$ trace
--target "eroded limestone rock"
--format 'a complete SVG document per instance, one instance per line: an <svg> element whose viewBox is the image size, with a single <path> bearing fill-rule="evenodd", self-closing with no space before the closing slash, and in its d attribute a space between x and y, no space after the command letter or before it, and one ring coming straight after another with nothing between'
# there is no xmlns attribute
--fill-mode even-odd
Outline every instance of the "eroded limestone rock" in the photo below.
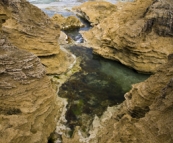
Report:
<svg viewBox="0 0 173 143"><path fill-rule="evenodd" d="M79 6L73 8L73 10L77 12L77 15L81 17L86 19L87 20L92 24L90 25L95 25L99 24L101 20L102 20L108 16L110 15L117 10L117 7L114 5L108 2L102 1L89 1L87 2L86 2Z"/></svg>
<svg viewBox="0 0 173 143"><path fill-rule="evenodd" d="M75 28L79 28L84 26L82 22L76 17L75 16L71 16L67 17L68 18L61 16L63 15L57 14L55 14L51 19L54 23L59 25L62 30L66 30Z"/></svg>
<svg viewBox="0 0 173 143"><path fill-rule="evenodd" d="M47 143L48 138L55 129L57 120L60 116L63 103L57 96L55 92L52 87L51 83L49 79L45 74L45 70L39 59L34 55L26 51L20 50L11 44L3 34L0 34L0 135L1 133L0 143L19 143L23 142L28 143L36 143L40 142L43 143Z"/></svg>
<svg viewBox="0 0 173 143"><path fill-rule="evenodd" d="M173 140L173 135L172 137L173 130L172 126L173 126L172 120L173 116L172 112L173 100L172 94L173 94L172 82L173 76L173 66L172 68L173 61L173 57L170 57L170 61L157 71L157 72L144 82L137 84L133 86L132 90L125 95L126 99L122 105L123 107L115 114L114 114L113 118L105 122L102 129L98 134L97 138L102 137L99 143L103 142L110 143L115 141L120 143L131 142L135 143L142 142L151 143L166 142L171 143ZM111 123L113 127L111 133L106 126L111 126ZM103 133L107 130L108 134Z"/></svg>
<svg viewBox="0 0 173 143"><path fill-rule="evenodd" d="M61 117L64 101L58 97L55 90L57 87L53 86L50 80L46 75L45 68L46 66L48 74L57 74L66 71L68 66L72 63L71 55L69 53L61 51L57 42L59 35L59 28L52 24L47 16L35 7L23 0L7 1L0 1L0 135L1 133L0 143L19 143L23 142L28 143L48 143L48 138L52 132L54 132L57 124L57 120ZM40 59L36 56L40 56L42 63L41 65ZM19 50L16 46L20 48Z"/></svg>
<svg viewBox="0 0 173 143"><path fill-rule="evenodd" d="M55 74L53 73L59 74L63 72L68 71L67 70L71 63L67 60L69 55L60 50L58 42L57 43L60 33L60 29L58 25L53 24L53 23L47 15L42 12L42 11L25 0L16 0L14 1L8 0L4 1L0 1L0 16L1 20L0 25L2 25L2 31L8 38L11 43L21 49L23 49L35 54L41 58L41 62L45 65L47 70L47 74ZM49 65L48 65L46 61L45 63L45 57L51 63L53 64ZM64 66L59 66L61 65L62 62ZM1 24L3 21L3 25ZM53 62L56 61L56 63Z"/></svg>
<svg viewBox="0 0 173 143"><path fill-rule="evenodd" d="M172 49L173 41L172 37L173 31L173 17L172 13L173 9L173 4L171 0L159 0L161 1L149 0L145 1L141 0L134 1L136 2L131 2L121 3L117 4L117 11L109 15L105 13L105 19L101 20L99 24L90 30L82 33L83 36L86 40L86 44L94 48L94 53L98 54L106 58L120 61L123 64L133 68L141 72L150 73L154 73L159 66L167 62L169 54L173 53L173 47ZM89 19L93 17L90 13L90 9L86 7L81 6L80 10L86 14L90 18L86 18L92 23L93 21ZM98 12L97 16L100 14Z"/></svg>

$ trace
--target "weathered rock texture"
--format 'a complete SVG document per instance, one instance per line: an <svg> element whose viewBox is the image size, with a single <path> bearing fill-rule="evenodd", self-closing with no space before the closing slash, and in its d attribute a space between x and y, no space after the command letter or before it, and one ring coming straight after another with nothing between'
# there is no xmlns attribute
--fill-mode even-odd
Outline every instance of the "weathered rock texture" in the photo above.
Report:
<svg viewBox="0 0 173 143"><path fill-rule="evenodd" d="M7 41L6 36L0 34L0 136L0 143L47 143L48 138L55 129L57 119L60 117L60 110L63 105L61 101L62 100L58 100L54 90L52 88L49 78L45 75L45 71L43 66L38 58L34 55L25 51L17 49L17 48Z"/></svg>
<svg viewBox="0 0 173 143"><path fill-rule="evenodd" d="M115 12L117 9L118 8L114 5L108 2L101 1L97 2L87 1L89 2L86 2L79 6L73 8L73 10L77 12L77 15L86 19L92 24L90 25L95 25L99 24L101 20L102 20L108 16L112 14L111 13Z"/></svg>
<svg viewBox="0 0 173 143"><path fill-rule="evenodd" d="M44 64L47 69L47 73L50 74L58 74L66 71L68 66L70 65L68 56L63 52L59 49L59 46L57 42L59 37L60 31L60 30L59 26L53 24L49 17L42 12L42 11L25 0L15 0L13 1L9 0L5 0L7 1L0 1L0 18L2 19L0 23L0 25L2 25L2 30L5 35L7 35L8 38L11 43L21 49L24 49L30 52L35 54L41 58L41 62ZM3 26L2 24L1 23L4 22Z"/></svg>
<svg viewBox="0 0 173 143"><path fill-rule="evenodd" d="M54 26L49 18L38 9L27 2L23 0L16 0L12 1L4 0L0 2L0 137L0 143L47 143L48 138L53 131L55 130L57 122L61 115L63 105L63 101L57 97L56 92L52 87L50 80L47 76L43 64L46 66L48 74L56 73L55 74L63 72L67 70L67 66L71 63L71 59L69 53L65 53L59 49L59 45L57 43L60 31L58 27ZM39 58L36 56L40 56L42 63L41 63Z"/></svg>
<svg viewBox="0 0 173 143"><path fill-rule="evenodd" d="M126 99L122 106L123 106L117 115L114 115L114 119L110 120L114 120L113 127L113 132L107 133L110 135L106 135L103 131L104 136L99 143L102 142L106 142L110 143L115 142L131 142L136 143L140 142L151 143L169 143L173 142L173 125L172 121L173 115L172 111L173 109L173 67L172 68L173 61L173 57L170 57L170 61L165 65L159 69L157 73L144 82L133 86L132 90L125 95ZM112 137L109 136L112 134Z"/></svg>
<svg viewBox="0 0 173 143"><path fill-rule="evenodd" d="M82 22L76 17L74 16L70 16L66 18L67 17L63 17L63 16L59 14L55 14L51 19L54 23L60 26L60 29L65 30L76 28L79 28L84 26Z"/></svg>
<svg viewBox="0 0 173 143"><path fill-rule="evenodd" d="M86 40L86 43L93 47L94 52L106 58L120 61L121 63L133 68L141 72L147 72L152 73L156 71L159 66L167 62L169 54L173 53L173 47L172 49L173 41L173 12L173 0L146 0L136 0L135 2L131 2L121 3L117 4L117 11L109 15L105 13L104 19L100 21L100 23L89 31L87 32L83 32L83 35ZM89 5L87 5L84 10L82 10L84 6L81 7L79 12L85 15L85 17L92 22L92 15L90 12ZM99 13L94 15L99 16ZM98 1L94 3L99 3ZM95 9L95 14L97 11Z"/></svg>
<svg viewBox="0 0 173 143"><path fill-rule="evenodd" d="M80 134L76 131L72 139L68 139L64 137L62 138L65 143L75 142L76 143L80 142L91 143L140 143L138 142L145 143L173 143L173 121L172 123L173 115L173 71L173 54L169 58L169 62L160 68L157 72L144 82L138 84L134 84L132 90L128 92L125 96L126 100L118 107L114 109L114 112L107 112L106 116L100 118L100 120L98 119L93 122L93 128L90 132L90 136L87 138L82 138Z"/></svg>

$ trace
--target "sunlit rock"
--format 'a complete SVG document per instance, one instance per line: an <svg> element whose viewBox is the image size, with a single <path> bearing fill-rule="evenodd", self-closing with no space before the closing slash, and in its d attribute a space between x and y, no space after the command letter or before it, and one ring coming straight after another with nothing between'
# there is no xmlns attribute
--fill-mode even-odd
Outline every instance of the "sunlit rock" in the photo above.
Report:
<svg viewBox="0 0 173 143"><path fill-rule="evenodd" d="M150 0L146 1L138 0L134 2L130 2L122 3L117 4L117 10L110 14L104 14L105 18L101 20L97 26L86 32L81 32L86 41L86 43L93 47L95 53L100 55L106 58L120 61L123 64L133 68L141 72L150 73L154 73L160 65L165 64L168 60L168 55L173 53L173 47L172 49L173 41L172 37L173 33L173 29L172 16L173 5L171 0L164 0L156 1ZM87 18L92 24L92 14L90 13L90 9L86 6L82 5L79 12L81 13L83 12L89 18ZM98 13L94 15L98 17L103 15ZM94 3L99 3L98 1Z"/></svg>
<svg viewBox="0 0 173 143"><path fill-rule="evenodd" d="M25 0L16 0L14 1L8 0L4 1L0 1L0 17L2 20L1 19L0 26L3 21L2 30L2 32L6 35L11 43L21 49L23 49L35 54L40 57L42 63L46 66L47 72L47 74L59 74L63 72L68 71L67 70L71 63L67 60L69 55L60 50L58 42L58 39L60 34L60 30L59 26L54 24L50 19L48 16L35 6L31 5L30 3ZM51 64L52 65L48 65L46 61L45 63L45 57ZM55 65L54 63L53 65L54 61L56 61ZM61 63L63 63L63 66L61 66Z"/></svg>
<svg viewBox="0 0 173 143"><path fill-rule="evenodd" d="M116 5L110 3L105 1L89 1L87 2L86 2L79 6L73 8L74 11L78 13L76 14L81 17L86 19L87 20L92 24L90 25L95 25L99 24L101 20L102 20L113 13L114 11L115 13L117 9Z"/></svg>
<svg viewBox="0 0 173 143"><path fill-rule="evenodd" d="M54 23L58 25L59 25L61 30L66 30L70 29L79 28L84 26L82 22L76 17L75 16L71 16L67 17L68 18L61 16L63 15L57 14L56 14L51 18Z"/></svg>
<svg viewBox="0 0 173 143"><path fill-rule="evenodd" d="M52 87L51 83L49 79L45 74L45 70L38 57L24 50L20 50L11 44L4 35L0 34L0 132L1 136L0 141L2 143L13 143L11 142L19 143L23 142L28 143L36 143L40 142L43 143L47 143L49 135L55 130L56 123L61 114L61 109L63 106L63 102L57 97L56 93Z"/></svg>

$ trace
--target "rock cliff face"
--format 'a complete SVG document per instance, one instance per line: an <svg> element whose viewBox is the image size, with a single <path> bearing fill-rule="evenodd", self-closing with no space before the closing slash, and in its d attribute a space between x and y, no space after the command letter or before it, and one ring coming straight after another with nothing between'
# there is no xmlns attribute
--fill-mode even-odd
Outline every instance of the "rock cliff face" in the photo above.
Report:
<svg viewBox="0 0 173 143"><path fill-rule="evenodd" d="M15 1L2 0L0 3L0 136L0 143L47 143L50 135L56 128L57 121L60 117L64 104L62 100L57 96L56 92L52 87L50 80L46 75L44 64L46 66L48 74L56 73L60 73L67 70L67 66L71 61L65 56L70 55L61 51L57 42L59 35L59 28L52 24L47 16L35 7L23 0L13 0ZM36 56L40 56L41 60Z"/></svg>
<svg viewBox="0 0 173 143"><path fill-rule="evenodd" d="M60 34L60 29L58 25L54 25L51 21L49 17L42 12L42 11L25 0L18 0L10 1L12 0L7 0L5 1L1 1L0 4L0 15L1 19L2 19L0 23L4 22L2 26L2 31L8 38L10 42L16 46L21 49L23 49L35 54L40 57L41 61L45 66L47 70L47 74L59 74L66 71L68 66L70 65L71 61L74 59L59 49L59 46L57 42Z"/></svg>
<svg viewBox="0 0 173 143"><path fill-rule="evenodd" d="M0 34L0 135L1 133L0 143L19 143L23 142L28 143L37 143L39 142L46 143L50 135L55 129L57 119L60 117L60 110L63 105L61 101L62 100L58 100L54 90L52 89L50 79L46 77L44 68L39 59L34 55L25 51L18 49L10 43L4 35Z"/></svg>
<svg viewBox="0 0 173 143"><path fill-rule="evenodd" d="M170 0L146 0L148 1L140 0L136 0L135 2L131 2L121 3L117 4L117 11L109 15L105 13L104 19L99 22L96 26L87 32L83 32L83 35L86 40L86 43L93 47L95 53L100 55L106 58L120 61L121 63L133 68L141 72L147 72L152 73L156 71L159 66L167 62L169 54L173 53L173 47L172 49L173 42L172 38L173 32L173 13L172 15L173 7L173 2ZM85 10L82 5L79 12L83 14L89 21L94 22L89 18L94 16L90 13L89 5L85 6ZM95 14L103 16L97 12L97 10L95 10Z"/></svg>

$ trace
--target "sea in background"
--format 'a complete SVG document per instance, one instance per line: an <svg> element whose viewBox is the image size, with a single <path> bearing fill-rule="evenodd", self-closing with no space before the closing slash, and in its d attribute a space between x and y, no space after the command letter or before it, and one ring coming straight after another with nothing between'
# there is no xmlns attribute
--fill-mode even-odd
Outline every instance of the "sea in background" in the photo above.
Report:
<svg viewBox="0 0 173 143"><path fill-rule="evenodd" d="M51 17L52 16L57 13L60 14L61 14L66 17L71 15L75 15L74 14L72 11L71 13L72 7L80 5L85 2L89 0L29 0L28 1L41 9L47 14ZM119 1L133 1L131 0L104 0L114 4ZM91 1L93 0L90 0Z"/></svg>

